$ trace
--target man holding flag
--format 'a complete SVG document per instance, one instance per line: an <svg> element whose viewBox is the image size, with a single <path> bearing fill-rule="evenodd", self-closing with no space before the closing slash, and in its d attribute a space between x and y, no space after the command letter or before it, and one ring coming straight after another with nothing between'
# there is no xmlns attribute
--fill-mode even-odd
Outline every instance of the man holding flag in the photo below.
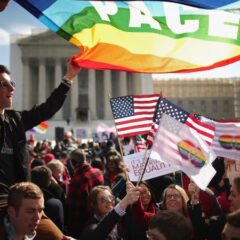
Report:
<svg viewBox="0 0 240 240"><path fill-rule="evenodd" d="M73 65L69 60L68 65L67 72L59 86L53 91L51 95L46 101L46 102L39 105L35 105L31 110L18 111L7 109L12 107L13 98L15 87L15 83L11 79L9 70L4 66L0 64L0 183L4 185L9 186L17 182L26 181L29 179L29 162L25 132L42 122L52 117L62 106L67 96L68 91L69 91L74 78L78 73L80 69Z"/></svg>

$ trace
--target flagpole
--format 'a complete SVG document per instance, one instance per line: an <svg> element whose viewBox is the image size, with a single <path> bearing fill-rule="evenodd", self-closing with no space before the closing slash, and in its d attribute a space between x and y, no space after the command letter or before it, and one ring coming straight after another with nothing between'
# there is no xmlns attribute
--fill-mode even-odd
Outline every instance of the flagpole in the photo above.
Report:
<svg viewBox="0 0 240 240"><path fill-rule="evenodd" d="M146 169L146 164L148 163L148 159L146 159L147 150L149 149L147 149L146 148L145 156L142 163L140 167L139 174L140 174L139 177L138 181L142 180L142 178ZM119 141L119 137L118 137L119 146L121 153L123 159L123 157L122 145ZM159 101L160 97L161 99L161 94L159 97L159 94L155 94L155 95L153 94L155 98L157 96L158 97L155 102ZM115 119L114 117L112 104L111 103L110 94L107 96L109 96L110 104L112 108L112 110L113 118ZM114 122L116 130L117 130L116 123L117 122ZM115 132L117 132L117 136L118 135L118 131ZM147 147L148 148L148 144Z"/></svg>
<svg viewBox="0 0 240 240"><path fill-rule="evenodd" d="M148 143L147 146L147 148L144 155L143 162L142 161L141 166L139 171L139 175L137 183L137 187L141 181L142 181L144 173L145 173L146 167L148 163L149 159L150 158L145 156L147 156L148 147Z"/></svg>
<svg viewBox="0 0 240 240"><path fill-rule="evenodd" d="M148 145L147 143L147 148L145 152L144 158L142 163L141 166L139 173L140 173L139 176L137 183L138 186L141 181L142 181L144 173L145 173L146 168L149 161L149 156L146 160L146 157L148 149ZM162 90L161 92L160 90L159 99L162 98L163 98ZM156 112L155 113L156 115Z"/></svg>
<svg viewBox="0 0 240 240"><path fill-rule="evenodd" d="M117 135L117 139L119 147L121 158L124 163L123 155L123 151L120 139L118 135L118 131L117 130L115 120L114 123ZM125 172L126 180L129 180L130 182L129 178L129 174L128 176L127 169ZM110 97L111 99L110 92L108 95L109 99L109 103L110 101ZM112 113L113 118L114 118L113 114L113 110ZM110 104L111 106L111 103Z"/></svg>

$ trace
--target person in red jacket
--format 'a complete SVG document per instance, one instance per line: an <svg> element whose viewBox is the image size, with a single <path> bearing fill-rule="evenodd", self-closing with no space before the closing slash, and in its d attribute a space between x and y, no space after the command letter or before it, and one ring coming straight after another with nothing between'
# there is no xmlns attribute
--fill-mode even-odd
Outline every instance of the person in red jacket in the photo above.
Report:
<svg viewBox="0 0 240 240"><path fill-rule="evenodd" d="M67 199L67 223L69 236L70 235L78 239L80 235L89 216L88 208L87 207L89 194L92 188L98 185L103 185L104 181L103 174L101 170L94 168L86 162L86 153L81 149L76 149L71 152L69 157L74 170L74 174L69 185Z"/></svg>

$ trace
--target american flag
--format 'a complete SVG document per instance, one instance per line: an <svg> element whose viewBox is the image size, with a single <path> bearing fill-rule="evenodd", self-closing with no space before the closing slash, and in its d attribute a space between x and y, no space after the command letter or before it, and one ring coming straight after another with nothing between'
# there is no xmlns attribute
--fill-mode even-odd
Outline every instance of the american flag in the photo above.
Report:
<svg viewBox="0 0 240 240"><path fill-rule="evenodd" d="M162 117L162 114L165 113L180 122L185 124L191 128L197 131L197 132L201 137L201 138L207 142L210 146L214 138L215 130L214 126L212 126L206 123L204 123L200 121L195 117L191 114L177 106L168 100L161 98L160 98L156 108L156 110L153 122L152 128L148 135L147 140L148 144L152 144L159 125Z"/></svg>
<svg viewBox="0 0 240 240"><path fill-rule="evenodd" d="M137 152L145 152L147 149L147 147L144 139L140 137L142 136L138 135L135 137L135 143L134 150L135 154Z"/></svg>
<svg viewBox="0 0 240 240"><path fill-rule="evenodd" d="M111 98L110 101L115 122L116 128L118 132L118 136L121 138L129 136L134 136L140 134L148 134L151 128L153 122L153 118L156 106L160 96L159 94L150 94L148 95L133 95Z"/></svg>
<svg viewBox="0 0 240 240"><path fill-rule="evenodd" d="M209 145L201 138L199 134L195 134L195 130L194 130L188 125L183 122L176 119L167 114L163 113L161 117L161 121L154 140L151 154L159 154L163 162L169 163L187 174L200 188L204 190L214 175L215 173L214 169L211 164L215 160L216 156ZM185 142L191 143L188 147L182 148L183 147L182 143L187 143Z"/></svg>
<svg viewBox="0 0 240 240"><path fill-rule="evenodd" d="M212 147L215 152L217 156L223 157L235 160L240 160L240 121L238 120L212 120L205 117L201 116L201 121L205 122L205 123L213 125L215 128L215 135L213 140Z"/></svg>

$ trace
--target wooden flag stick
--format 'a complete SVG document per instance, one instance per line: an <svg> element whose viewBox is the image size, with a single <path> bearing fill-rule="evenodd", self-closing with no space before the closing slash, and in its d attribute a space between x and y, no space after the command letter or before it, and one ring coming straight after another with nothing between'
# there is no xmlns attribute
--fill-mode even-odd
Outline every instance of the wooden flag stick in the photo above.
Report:
<svg viewBox="0 0 240 240"><path fill-rule="evenodd" d="M138 186L140 182L141 182L145 172L149 159L149 157L147 157L148 146L148 144L145 152L144 157L140 166L139 175L137 183L137 187Z"/></svg>

